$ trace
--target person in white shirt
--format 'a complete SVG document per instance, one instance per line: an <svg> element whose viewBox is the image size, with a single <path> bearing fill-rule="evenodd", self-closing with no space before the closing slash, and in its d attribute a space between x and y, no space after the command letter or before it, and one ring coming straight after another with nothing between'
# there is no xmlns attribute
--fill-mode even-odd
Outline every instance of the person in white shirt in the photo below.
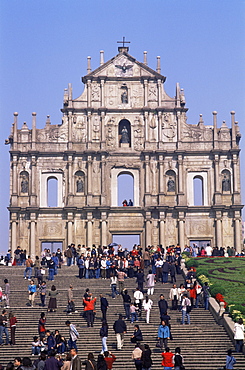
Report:
<svg viewBox="0 0 245 370"><path fill-rule="evenodd" d="M153 301L147 296L146 297L143 301L143 307L145 311L146 317L146 322L148 325L150 318L150 312L153 305Z"/></svg>
<svg viewBox="0 0 245 370"><path fill-rule="evenodd" d="M141 316L142 302L144 297L142 292L138 289L140 288L136 288L136 291L134 293L135 305L138 307L139 311L139 316Z"/></svg>
<svg viewBox="0 0 245 370"><path fill-rule="evenodd" d="M236 352L243 352L243 348L244 334L244 330L243 319L241 318L239 318L237 322L234 326L234 338L236 342Z"/></svg>
<svg viewBox="0 0 245 370"><path fill-rule="evenodd" d="M176 284L174 284L172 288L170 290L169 294L169 298L172 302L172 310L177 310L178 306L179 293Z"/></svg>

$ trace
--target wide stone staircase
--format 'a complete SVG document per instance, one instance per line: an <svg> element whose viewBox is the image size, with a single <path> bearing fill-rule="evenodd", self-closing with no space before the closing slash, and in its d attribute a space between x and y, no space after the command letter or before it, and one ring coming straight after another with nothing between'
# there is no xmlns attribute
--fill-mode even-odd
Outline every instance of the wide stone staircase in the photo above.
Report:
<svg viewBox="0 0 245 370"><path fill-rule="evenodd" d="M54 282L47 282L48 290L54 283L59 293L57 297L58 308L56 312L46 312L47 321L46 328L53 332L57 328L67 339L69 338L68 329L64 324L67 319L74 323L79 331L80 337L77 342L80 358L85 361L88 352L93 352L96 359L101 350L101 343L99 332L101 325L101 314L98 294L103 293L107 297L109 305L107 316L109 328L109 333L107 342L108 348L117 358L112 369L136 369L130 356L135 346L129 341L133 331L133 326L128 320L123 350L116 351L116 338L112 327L119 314L124 312L121 296L117 296L115 300L111 298L110 281L98 279L78 279L78 266L62 266L57 275ZM218 325L209 311L205 311L202 307L191 311L191 325L180 325L181 312L168 310L171 318L173 340L169 340L169 346L172 351L178 346L182 349L186 370L215 370L224 367L227 349L234 347L223 327ZM38 322L40 313L47 310L40 306L39 294L36 296L34 308L28 306L28 280L23 279L24 267L8 267L0 266L0 285L4 288L3 278L9 278L11 290L9 311L13 311L18 320L16 332L16 346L0 346L0 364L5 365L16 357L31 356L31 344L33 336L38 334ZM154 294L151 298L153 302L153 307L151 311L150 324L146 324L144 320L144 313L138 323L143 334L144 339L143 343L148 343L152 351L153 364L152 369L161 369L161 350L156 347L156 342L159 319L158 300L161 292L168 298L172 283L162 284L157 282ZM88 328L82 315L83 309L82 298L86 288L90 288L93 295L98 297L94 327ZM78 313L69 315L65 312L67 305L66 293L71 283L74 287L74 299ZM135 279L125 279L125 286L128 290L131 298L136 286ZM237 361L236 369L245 369L245 355L234 353ZM180 274L177 278L177 286L184 280ZM33 360L37 356L32 356Z"/></svg>

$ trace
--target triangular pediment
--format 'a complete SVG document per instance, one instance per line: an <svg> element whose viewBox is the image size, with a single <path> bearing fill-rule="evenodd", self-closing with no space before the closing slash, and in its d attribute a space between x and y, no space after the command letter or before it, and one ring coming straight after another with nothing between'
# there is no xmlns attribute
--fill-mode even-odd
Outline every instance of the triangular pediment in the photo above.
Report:
<svg viewBox="0 0 245 370"><path fill-rule="evenodd" d="M137 78L142 77L158 79L165 81L165 77L142 63L138 61L126 52L122 52L117 55L84 77L82 82L84 82L88 79L103 77L118 78Z"/></svg>

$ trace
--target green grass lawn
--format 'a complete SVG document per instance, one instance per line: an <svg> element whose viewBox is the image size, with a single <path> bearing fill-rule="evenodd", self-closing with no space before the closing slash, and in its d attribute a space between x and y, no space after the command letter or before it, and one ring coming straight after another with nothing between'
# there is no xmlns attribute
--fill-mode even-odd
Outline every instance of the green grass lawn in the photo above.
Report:
<svg viewBox="0 0 245 370"><path fill-rule="evenodd" d="M235 310L239 309L245 316L245 258L241 257L231 257L227 258L223 257L209 258L194 258L184 257L186 260L186 266L189 267L194 266L196 269L198 277L202 275L206 276L209 280L211 287L211 293L214 298L217 293L221 293L224 297L225 301L230 305L235 305Z"/></svg>

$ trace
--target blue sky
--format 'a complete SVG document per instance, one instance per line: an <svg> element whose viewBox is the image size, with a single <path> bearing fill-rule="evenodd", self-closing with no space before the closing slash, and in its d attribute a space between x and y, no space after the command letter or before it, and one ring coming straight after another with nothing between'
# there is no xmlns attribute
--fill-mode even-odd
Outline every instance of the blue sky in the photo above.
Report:
<svg viewBox="0 0 245 370"><path fill-rule="evenodd" d="M4 141L9 135L13 118L13 112L19 112L19 128L25 120L31 128L31 112L37 112L37 127L44 127L46 115L51 115L51 123L60 123L64 88L71 82L73 86L73 97L79 96L83 89L81 77L86 74L87 56L91 56L93 69L99 67L99 51L104 49L106 61L117 54L118 41L124 36L131 42L129 53L139 61L143 61L143 52L148 50L148 66L156 69L156 56L161 55L161 73L167 77L165 88L169 96L175 96L176 81L185 89L186 104L189 109L188 116L188 123L197 123L202 112L205 124L212 124L212 111L218 111L219 127L224 119L230 127L230 110L236 110L236 120L239 121L241 133L245 136L244 120L245 114L245 91L244 87L245 77L244 67L245 63L245 1L229 0L202 1L194 0L140 0L129 1L103 0L79 0L21 0L0 0L0 82L0 153L1 157L0 166L1 173L0 186L0 229L2 241L0 251L6 250L8 242L8 213L6 209L9 203L9 147L4 145ZM243 189L245 185L244 162L245 152L241 153ZM242 149L244 139L240 142Z"/></svg>

